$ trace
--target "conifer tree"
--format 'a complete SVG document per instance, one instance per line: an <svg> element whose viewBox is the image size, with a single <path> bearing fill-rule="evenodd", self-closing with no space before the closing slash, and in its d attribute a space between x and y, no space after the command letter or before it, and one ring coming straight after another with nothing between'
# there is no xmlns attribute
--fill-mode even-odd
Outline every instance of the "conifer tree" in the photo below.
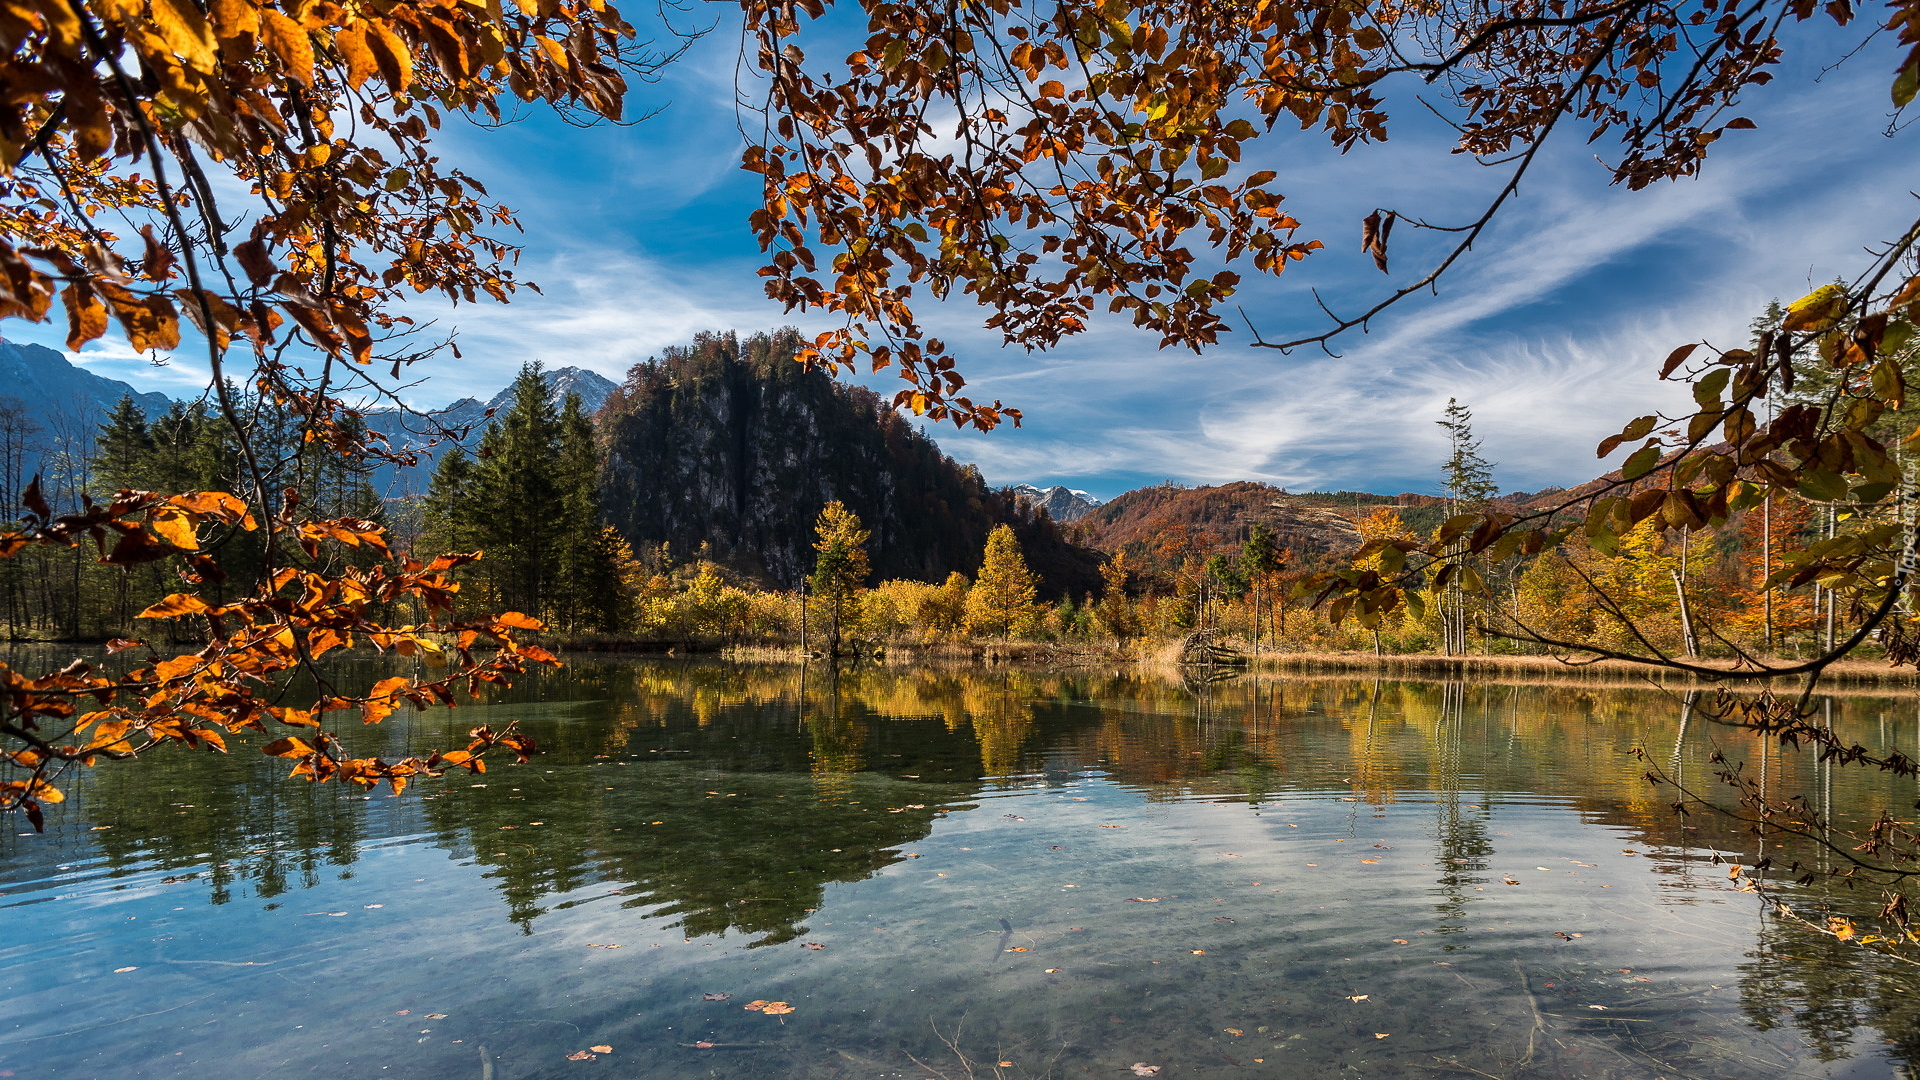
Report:
<svg viewBox="0 0 1920 1080"><path fill-rule="evenodd" d="M1480 454L1480 442L1473 433L1471 410L1450 397L1442 419L1436 422L1447 432L1450 454L1442 466L1450 516L1482 510L1497 491L1493 478L1493 465ZM1479 576L1469 563L1466 539L1460 539L1448 548L1456 567L1440 598L1443 652L1448 656L1465 652L1470 603L1461 581L1470 574L1477 583Z"/></svg>
<svg viewBox="0 0 1920 1080"><path fill-rule="evenodd" d="M1265 523L1256 522L1242 546L1239 556L1239 565L1251 595L1253 621L1252 634L1256 653L1261 642L1261 617L1263 608L1267 605L1274 576L1282 566L1282 559L1272 531Z"/></svg>
<svg viewBox="0 0 1920 1080"><path fill-rule="evenodd" d="M605 591L618 581L619 552L607 543L600 524L598 448L593 421L578 394L568 393L563 403L558 422L556 447L551 462L552 482L560 503L555 540L556 568L552 608L556 624L569 629L614 629L621 622Z"/></svg>
<svg viewBox="0 0 1920 1080"><path fill-rule="evenodd" d="M524 365L510 388L511 402L504 415L494 420L484 432L471 492L475 535L486 556L478 565L494 606L540 616L548 604L556 570L563 497L554 482L561 424L538 361Z"/></svg>
<svg viewBox="0 0 1920 1080"><path fill-rule="evenodd" d="M864 584L870 571L866 546L870 535L856 516L837 500L827 504L817 519L816 564L810 581L813 597L824 608L827 619L829 657L839 657L843 628L852 618L851 606L857 601L857 590Z"/></svg>
<svg viewBox="0 0 1920 1080"><path fill-rule="evenodd" d="M1037 591L1035 576L1027 568L1018 541L1009 525L1001 524L990 534L980 571L968 595L966 610L968 631L975 634L1008 637L1029 631L1036 619L1034 603Z"/></svg>
<svg viewBox="0 0 1920 1080"><path fill-rule="evenodd" d="M99 429L95 439L96 451L93 474L99 494L107 495L120 489L144 490L151 487L146 477L156 447L144 411L130 394L123 394Z"/></svg>

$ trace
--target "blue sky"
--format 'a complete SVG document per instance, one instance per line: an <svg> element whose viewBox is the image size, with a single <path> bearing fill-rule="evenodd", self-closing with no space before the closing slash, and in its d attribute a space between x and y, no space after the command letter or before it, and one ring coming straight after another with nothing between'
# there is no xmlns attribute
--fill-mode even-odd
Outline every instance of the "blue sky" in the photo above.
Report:
<svg viewBox="0 0 1920 1080"><path fill-rule="evenodd" d="M1487 238L1443 281L1439 297L1411 299L1327 355L1250 349L1242 331L1201 355L1156 349L1155 339L1109 319L1050 355L1002 349L980 310L960 301L922 310L930 329L955 347L975 398L1000 398L1026 412L1026 425L985 434L929 429L952 456L979 464L991 483L1064 483L1105 497L1162 480L1199 484L1254 478L1300 490L1435 491L1444 445L1435 421L1451 396L1469 404L1503 490L1577 483L1599 472L1592 445L1633 415L1685 401L1684 391L1653 376L1672 346L1700 338L1730 346L1769 298L1791 299L1862 264L1862 248L1913 219L1914 138L1885 136L1894 45L1877 41L1844 66L1820 75L1858 36L1820 33L1740 108L1760 130L1728 133L1697 178L1635 192L1609 186L1592 148L1571 137L1549 150ZM420 305L415 313L458 328L465 360L442 362L410 397L424 407L494 392L523 360L588 367L611 377L702 330L825 329L819 318L786 316L760 293L758 252L744 223L758 196L757 177L741 171L733 99L735 46L723 26L634 101L665 108L642 125L577 130L540 115L496 131L449 124L442 148L520 212L528 228L521 273L544 288L505 307ZM1394 235L1393 276L1381 277L1359 251L1359 219L1377 205L1440 221L1471 220L1505 175L1449 153L1449 135L1405 93L1388 97L1397 121L1390 142L1338 155L1314 134L1275 131L1248 160L1278 170L1288 210L1329 247L1277 279L1247 280L1237 298L1270 340L1319 328L1308 286L1348 311L1422 271L1442 241L1404 229ZM177 395L195 392L205 372L189 358L158 368L109 339L75 358L99 373ZM61 328L9 323L8 337L59 346Z"/></svg>

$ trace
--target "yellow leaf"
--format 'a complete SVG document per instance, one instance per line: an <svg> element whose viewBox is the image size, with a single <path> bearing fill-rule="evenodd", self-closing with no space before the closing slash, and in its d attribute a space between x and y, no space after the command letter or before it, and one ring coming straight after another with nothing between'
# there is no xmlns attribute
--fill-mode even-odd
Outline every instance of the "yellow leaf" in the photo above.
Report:
<svg viewBox="0 0 1920 1080"><path fill-rule="evenodd" d="M1794 332L1820 332L1834 327L1847 308L1848 298L1844 287L1837 284L1829 284L1790 304L1782 328Z"/></svg>
<svg viewBox="0 0 1920 1080"><path fill-rule="evenodd" d="M196 596L188 594L172 594L160 602L150 606L138 614L137 618L178 618L188 615L204 613L212 609L207 604Z"/></svg>
<svg viewBox="0 0 1920 1080"><path fill-rule="evenodd" d="M308 32L292 19L272 8L265 8L260 11L264 42L273 53L279 57L293 76L306 86L311 87L314 73L314 51Z"/></svg>
<svg viewBox="0 0 1920 1080"><path fill-rule="evenodd" d="M152 511L148 527L164 540L175 547L187 550L198 550L197 533L193 519L185 513L171 507L161 507Z"/></svg>
<svg viewBox="0 0 1920 1080"><path fill-rule="evenodd" d="M199 8L186 0L152 0L151 19L167 46L194 70L210 74L216 70L213 35Z"/></svg>
<svg viewBox="0 0 1920 1080"><path fill-rule="evenodd" d="M364 24L354 24L341 29L334 36L334 44L348 65L347 80L350 87L356 90L360 89L368 79L378 72L378 63L368 43L368 31Z"/></svg>

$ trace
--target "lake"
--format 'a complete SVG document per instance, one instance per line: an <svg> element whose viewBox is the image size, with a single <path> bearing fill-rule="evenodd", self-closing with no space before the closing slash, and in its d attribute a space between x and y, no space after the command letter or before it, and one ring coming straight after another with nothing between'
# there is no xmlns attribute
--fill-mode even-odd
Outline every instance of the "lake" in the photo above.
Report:
<svg viewBox="0 0 1920 1080"><path fill-rule="evenodd" d="M468 726L517 719L543 750L531 763L419 783L399 797L285 780L286 764L236 742L231 756L177 751L72 777L42 836L15 818L1 840L0 1077L762 1078L1299 1077L1895 1077L1920 1061L1920 969L1818 933L1729 880L1730 862L1822 858L1707 810L1678 816L1634 750L1709 792L1716 748L1781 794L1803 791L1845 823L1912 814L1916 781L1820 765L1689 713L1678 692L1625 684L1481 684L1258 676L1199 685L1140 671L850 670L586 657L474 707L407 715L350 733L356 752L396 755L456 745ZM1836 727L1866 746L1920 754L1920 698L1842 694L1822 703ZM1873 914L1880 894L1823 879L1782 893L1799 918Z"/></svg>

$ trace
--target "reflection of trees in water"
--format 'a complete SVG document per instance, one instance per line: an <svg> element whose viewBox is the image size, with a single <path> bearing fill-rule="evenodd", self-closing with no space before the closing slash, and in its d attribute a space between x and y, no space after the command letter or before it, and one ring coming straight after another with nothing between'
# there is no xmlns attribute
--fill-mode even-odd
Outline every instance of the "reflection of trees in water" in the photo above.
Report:
<svg viewBox="0 0 1920 1080"><path fill-rule="evenodd" d="M1421 688L1432 702L1427 752L1430 788L1434 793L1436 854L1436 934L1464 933L1471 890L1484 885L1494 847L1486 826L1491 813L1489 795L1482 791L1474 804L1466 804L1462 781L1468 727L1467 686L1462 682L1450 682Z"/></svg>
<svg viewBox="0 0 1920 1080"><path fill-rule="evenodd" d="M1884 1033L1887 1055L1904 1064L1909 1076L1920 1070L1920 1003L1913 968L1877 957L1870 951L1837 940L1793 920L1774 916L1761 910L1758 947L1740 967L1742 1006L1752 1024L1762 1032L1790 1023L1823 1062L1849 1057L1857 1030L1866 1027Z"/></svg>
<svg viewBox="0 0 1920 1080"><path fill-rule="evenodd" d="M1434 800L1435 900L1443 932L1461 927L1490 867L1492 792L1540 793L1650 849L1653 873L1684 884L1692 857L1757 850L1744 824L1708 813L1677 820L1629 752L1644 745L1694 781L1709 778L1711 749L1758 768L1773 794L1802 790L1856 818L1909 813L1913 783L1823 769L1808 755L1764 748L1750 733L1711 726L1672 695L1583 685L1507 686L1247 676L1194 688L1138 670L1040 672L856 669L830 680L795 669L588 660L504 692L492 710L437 711L355 733L357 753L393 753L447 743L472 724L517 717L544 748L532 765L419 785L403 799L362 802L340 789L286 783L283 763L250 755L167 755L140 769L99 770L78 793L88 819L116 827L90 836L116 874L137 866L206 867L213 902L310 886L352 863L380 808L382 835L406 834L420 816L444 848L480 862L512 919L529 928L551 905L618 904L675 920L688 937L741 932L760 944L793 940L831 883L864 880L928 834L938 814L965 807L982 776L1097 771L1154 799L1203 794L1255 801L1290 788L1320 791L1347 781L1361 813L1421 793ZM1910 1042L1917 1026L1909 972L1877 969L1857 950L1771 917L1742 976L1753 1022L1796 1025L1818 1046L1837 1053L1860 1023ZM1875 745L1913 735L1911 700L1834 698L1833 725ZM1693 872L1700 896L1725 887L1723 874ZM1865 903L1839 890L1833 904Z"/></svg>

